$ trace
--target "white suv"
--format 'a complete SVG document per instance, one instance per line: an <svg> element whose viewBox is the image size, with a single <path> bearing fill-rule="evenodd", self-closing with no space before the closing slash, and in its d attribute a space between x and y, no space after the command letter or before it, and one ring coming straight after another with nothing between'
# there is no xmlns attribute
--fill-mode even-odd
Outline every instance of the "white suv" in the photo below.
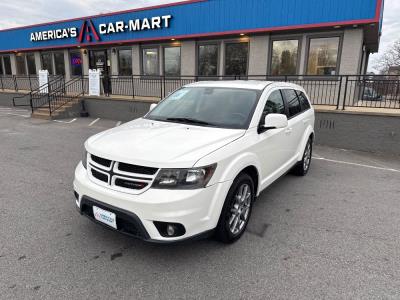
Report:
<svg viewBox="0 0 400 300"><path fill-rule="evenodd" d="M157 242L175 242L214 233L221 241L229 243L237 240L244 232L248 223L255 199L267 187L281 176L291 170L298 175L306 175L310 166L314 136L314 111L303 88L293 84L277 82L245 81L220 81L216 82L201 82L187 85L173 93L156 106L144 117L98 134L86 140L84 159L76 167L74 185L77 206L82 214L103 225L145 240Z"/></svg>

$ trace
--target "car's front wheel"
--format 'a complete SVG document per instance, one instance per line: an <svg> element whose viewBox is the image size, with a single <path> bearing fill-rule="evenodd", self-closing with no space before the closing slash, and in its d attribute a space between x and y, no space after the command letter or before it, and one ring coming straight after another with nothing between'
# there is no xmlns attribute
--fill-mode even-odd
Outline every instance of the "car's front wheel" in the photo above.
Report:
<svg viewBox="0 0 400 300"><path fill-rule="evenodd" d="M234 181L226 198L216 230L216 235L219 240L225 243L232 243L236 241L241 237L245 230L249 221L255 196L255 191L253 179L248 174L242 173Z"/></svg>

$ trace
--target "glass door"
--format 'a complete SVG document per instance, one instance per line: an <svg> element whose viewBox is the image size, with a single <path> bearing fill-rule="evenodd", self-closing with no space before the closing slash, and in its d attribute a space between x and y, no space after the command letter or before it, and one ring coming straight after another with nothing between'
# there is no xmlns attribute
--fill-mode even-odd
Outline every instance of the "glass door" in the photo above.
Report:
<svg viewBox="0 0 400 300"><path fill-rule="evenodd" d="M90 69L98 69L100 70L102 75L105 76L109 76L110 74L110 69L111 65L110 63L108 50L91 50L89 53L89 65Z"/></svg>
<svg viewBox="0 0 400 300"><path fill-rule="evenodd" d="M110 77L111 73L110 50L90 50L89 55L89 65L90 69L96 69L100 70L104 92L104 94L108 95L112 93L111 84L111 79Z"/></svg>

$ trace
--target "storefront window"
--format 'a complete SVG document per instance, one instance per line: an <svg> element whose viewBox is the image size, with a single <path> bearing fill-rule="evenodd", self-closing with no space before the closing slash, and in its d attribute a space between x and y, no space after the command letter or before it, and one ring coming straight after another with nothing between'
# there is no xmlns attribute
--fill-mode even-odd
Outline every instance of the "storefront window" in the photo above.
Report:
<svg viewBox="0 0 400 300"><path fill-rule="evenodd" d="M218 45L214 44L210 45L201 45L199 46L198 67L198 75L203 76L214 76L218 75L218 55L219 49Z"/></svg>
<svg viewBox="0 0 400 300"><path fill-rule="evenodd" d="M17 75L26 75L26 69L25 60L25 56L22 54L17 54L16 57L16 69Z"/></svg>
<svg viewBox="0 0 400 300"><path fill-rule="evenodd" d="M225 75L231 76L234 75L247 75L248 57L248 43L229 43L231 44L226 44L225 49Z"/></svg>
<svg viewBox="0 0 400 300"><path fill-rule="evenodd" d="M56 75L65 75L65 68L64 57L64 53L62 52L57 52L55 53L54 53L55 71Z"/></svg>
<svg viewBox="0 0 400 300"><path fill-rule="evenodd" d="M79 51L72 51L74 52L70 52L70 57L71 75L74 76L80 76L83 74L82 71L82 59L81 52Z"/></svg>
<svg viewBox="0 0 400 300"><path fill-rule="evenodd" d="M337 68L339 48L340 38L338 37L333 37L329 38L316 38L310 39L308 62L307 75L335 75L337 72Z"/></svg>
<svg viewBox="0 0 400 300"><path fill-rule="evenodd" d="M181 74L181 48L179 47L168 47L164 48L164 72L165 76L180 76Z"/></svg>
<svg viewBox="0 0 400 300"><path fill-rule="evenodd" d="M122 49L118 51L119 73L119 75L124 76L131 76L132 74L132 50L130 49Z"/></svg>
<svg viewBox="0 0 400 300"><path fill-rule="evenodd" d="M158 48L153 48L149 49L143 49L143 75L159 75L159 59Z"/></svg>
<svg viewBox="0 0 400 300"><path fill-rule="evenodd" d="M52 54L50 53L42 53L41 56L42 66L42 70L48 70L49 74L53 75L53 71Z"/></svg>
<svg viewBox="0 0 400 300"><path fill-rule="evenodd" d="M4 75L3 66L3 60L1 56L0 57L0 75Z"/></svg>
<svg viewBox="0 0 400 300"><path fill-rule="evenodd" d="M297 75L297 67L299 40L283 40L281 41L273 41L272 46L271 75L277 76L282 75Z"/></svg>
<svg viewBox="0 0 400 300"><path fill-rule="evenodd" d="M31 54L27 54L26 57L28 70L28 74L31 75L36 75L37 73L36 68L35 57L33 53L29 53Z"/></svg>
<svg viewBox="0 0 400 300"><path fill-rule="evenodd" d="M10 56L3 56L3 61L4 71L6 75L12 75L11 61Z"/></svg>

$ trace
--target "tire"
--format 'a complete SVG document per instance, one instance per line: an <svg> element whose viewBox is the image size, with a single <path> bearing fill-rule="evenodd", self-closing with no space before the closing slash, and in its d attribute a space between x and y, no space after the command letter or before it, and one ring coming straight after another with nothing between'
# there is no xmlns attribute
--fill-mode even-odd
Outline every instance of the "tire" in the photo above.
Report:
<svg viewBox="0 0 400 300"><path fill-rule="evenodd" d="M219 220L216 230L216 238L221 242L229 244L235 242L242 236L245 231L250 218L255 197L255 192L254 183L251 177L245 173L241 173L234 181L227 195ZM241 196L244 196L239 199L237 196Z"/></svg>
<svg viewBox="0 0 400 300"><path fill-rule="evenodd" d="M297 163L293 168L291 173L297 176L303 176L307 175L311 165L312 157L313 141L311 136L307 142L303 155L302 160Z"/></svg>

